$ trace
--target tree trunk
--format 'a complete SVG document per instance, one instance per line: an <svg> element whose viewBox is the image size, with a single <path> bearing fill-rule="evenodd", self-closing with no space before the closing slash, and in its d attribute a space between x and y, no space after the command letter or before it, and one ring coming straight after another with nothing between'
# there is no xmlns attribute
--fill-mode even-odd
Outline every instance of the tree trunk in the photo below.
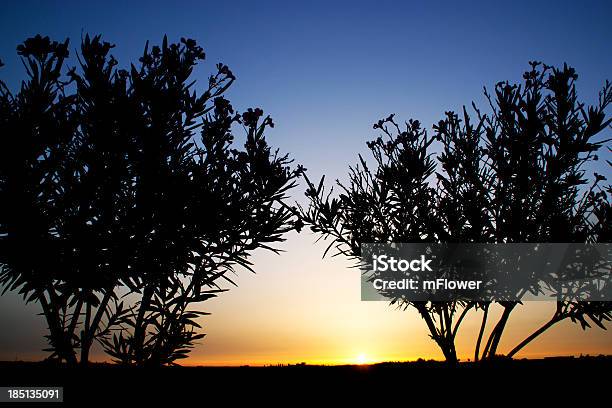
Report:
<svg viewBox="0 0 612 408"><path fill-rule="evenodd" d="M507 322L512 311L517 303L514 302L504 305L504 310L500 319L494 328L490 335L482 357L484 359L490 359L495 357L497 349Z"/></svg>
<svg viewBox="0 0 612 408"><path fill-rule="evenodd" d="M484 312L478 337L475 349L474 361L476 362L479 361L480 354L480 348L482 340L486 326L488 314L488 310L489 306L488 303L484 308Z"/></svg>
<svg viewBox="0 0 612 408"><path fill-rule="evenodd" d="M133 356L137 365L141 365L144 358L143 351L146 329L147 324L144 320L146 310L149 309L150 304L154 291L153 286L147 286L143 291L143 295L139 309L139 311L136 322L135 321L134 335L132 339L133 343Z"/></svg>
<svg viewBox="0 0 612 408"><path fill-rule="evenodd" d="M87 303L86 319L85 330L82 334L81 351L81 359L80 363L84 366L88 365L88 360L91 347L103 315L108 305L108 303L113 293L113 289L107 290L100 304L92 321L90 323L91 311L91 305Z"/></svg>
<svg viewBox="0 0 612 408"><path fill-rule="evenodd" d="M88 364L88 360L90 345L89 336L91 321L90 323L91 315L91 304L88 300L86 306L84 329L81 332L81 356L80 365L85 366Z"/></svg>
<svg viewBox="0 0 612 408"><path fill-rule="evenodd" d="M415 308L418 310L422 317L426 322L432 338L440 348L443 353L446 362L452 365L456 364L458 361L454 344L454 340L451 333L447 336L443 335L443 330L438 331L426 307L421 305L415 304Z"/></svg>
<svg viewBox="0 0 612 408"><path fill-rule="evenodd" d="M445 359L446 363L450 365L456 365L458 362L457 354L456 353L456 349L453 341L448 339L441 339L438 343L443 352Z"/></svg>
<svg viewBox="0 0 612 408"><path fill-rule="evenodd" d="M38 295L50 332L50 341L59 358L65 360L67 364L72 366L77 365L77 358L71 343L71 339L66 337L66 333L61 326L59 316L56 309L49 304L43 292Z"/></svg>

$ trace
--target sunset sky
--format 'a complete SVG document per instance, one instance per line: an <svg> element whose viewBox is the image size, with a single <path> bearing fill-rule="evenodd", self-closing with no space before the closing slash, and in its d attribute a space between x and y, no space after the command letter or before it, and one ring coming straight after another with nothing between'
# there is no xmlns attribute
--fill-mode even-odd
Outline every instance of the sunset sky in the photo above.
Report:
<svg viewBox="0 0 612 408"><path fill-rule="evenodd" d="M238 78L227 96L239 110L258 105L274 118L276 126L268 135L269 142L308 168L309 178L346 179L347 167L366 151L365 142L378 136L371 124L392 112L402 119L416 118L430 127L448 110L457 110L473 101L483 106L482 88L503 80L519 81L530 59L556 65L566 62L577 69L579 98L593 104L604 81L612 78L610 1L516 1L497 4L493 2L370 1L260 2L194 2L190 5L173 6L171 2L63 2L23 0L0 4L0 58L7 65L0 70L0 76L14 90L25 75L14 48L27 37L40 33L59 41L70 37L72 54L83 33L102 34L105 40L118 44L113 53L122 67L138 59L147 40L157 44L166 33L171 41L190 36L203 45L208 59L195 74L202 85L217 62L227 63ZM384 302L361 302L359 272L341 258L321 258L325 245L313 243L317 237L308 231L288 234L281 256L259 250L253 257L256 274L239 272L238 287L203 305L212 315L200 320L207 335L185 363L217 365L263 364L303 362L332 364L443 357L429 337L424 323L414 311L398 311ZM36 304L25 305L15 294L0 296L0 360L42 359L44 323ZM549 331L518 355L527 357L576 354L612 354L612 334L596 328L586 332L566 321ZM555 304L534 301L514 312L499 351L506 352L551 316ZM462 327L458 342L459 358L471 358L480 314L472 314ZM293 199L304 203L302 187L294 190ZM93 357L99 361L105 357L99 350ZM609 176L609 167L598 171Z"/></svg>

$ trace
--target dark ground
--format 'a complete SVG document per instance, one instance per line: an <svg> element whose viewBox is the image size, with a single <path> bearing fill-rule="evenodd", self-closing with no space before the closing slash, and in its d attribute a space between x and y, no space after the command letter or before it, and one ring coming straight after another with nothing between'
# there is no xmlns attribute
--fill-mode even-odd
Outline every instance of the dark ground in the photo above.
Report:
<svg viewBox="0 0 612 408"><path fill-rule="evenodd" d="M474 403L465 406L507 406L522 405L531 406L537 401L549 407L553 401L559 401L561 406L569 406L571 401L579 401L581 406L590 406L589 401L598 401L598 405L608 406L612 389L612 356L501 361L485 364L461 363L455 367L448 367L444 363L429 361L406 363L384 363L366 366L315 366L303 365L260 367L169 367L153 369L127 368L104 364L96 364L88 368L68 368L48 363L0 362L0 386L64 386L64 405L88 407L102 403L112 406L126 406L128 400L138 402L129 406L153 406L153 402L172 401L171 406L208 406L213 398L220 398L224 405L234 406L239 402L263 401L265 405L293 406L307 402L312 406L319 406L323 402L342 401L344 407L350 399L361 402L374 401L379 405L393 401L403 401L405 406L414 406L418 398L424 398L435 406L447 401L455 402L460 400ZM38 406L49 406L54 404L45 403Z"/></svg>

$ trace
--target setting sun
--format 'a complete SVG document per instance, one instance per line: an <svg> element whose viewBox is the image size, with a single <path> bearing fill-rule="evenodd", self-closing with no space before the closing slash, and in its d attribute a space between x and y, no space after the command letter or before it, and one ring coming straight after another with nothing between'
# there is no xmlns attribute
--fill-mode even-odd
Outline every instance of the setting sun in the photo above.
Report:
<svg viewBox="0 0 612 408"><path fill-rule="evenodd" d="M366 364L367 362L367 356L364 354L362 353L358 355L356 359L357 364Z"/></svg>

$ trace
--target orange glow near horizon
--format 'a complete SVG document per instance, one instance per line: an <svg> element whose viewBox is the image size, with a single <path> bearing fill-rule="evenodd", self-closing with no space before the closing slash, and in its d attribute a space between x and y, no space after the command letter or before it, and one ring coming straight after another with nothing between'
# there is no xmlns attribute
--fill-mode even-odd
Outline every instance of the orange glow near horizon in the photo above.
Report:
<svg viewBox="0 0 612 408"><path fill-rule="evenodd" d="M360 300L359 272L339 257L320 259L324 245L312 245L313 236L309 234L292 235L284 246L285 252L279 256L259 251L253 259L257 274L244 273L238 277L239 286L204 305L205 310L212 313L200 321L207 336L183 364L217 366L297 364L301 363L326 365L367 364L389 361L443 360L443 356L429 336L426 325L414 310L401 311L385 302L364 302ZM584 331L579 326L568 321L559 324L542 335L515 357L538 358L547 356L612 354L612 334L597 327ZM554 312L555 304L547 302L528 302L513 313L499 348L500 353L507 352L546 321ZM469 314L462 325L457 338L457 352L461 360L473 359L475 341L483 312ZM500 309L491 309L487 334L499 316Z"/></svg>
<svg viewBox="0 0 612 408"><path fill-rule="evenodd" d="M252 259L257 273L241 272L236 279L239 286L196 307L212 314L198 319L206 335L186 359L178 361L182 365L223 366L297 364L301 363L326 365L369 364L387 361L443 360L443 356L429 336L425 323L414 310L401 311L385 302L364 302L360 300L360 272L339 257L321 259L324 248L321 244L313 245L314 235L293 233L282 247L286 252L278 255L259 250ZM566 321L551 328L515 357L539 358L547 356L612 354L612 333L596 327L584 331L576 324ZM527 302L512 314L499 349L500 353L506 353L549 319L554 311L556 304L545 302ZM44 322L36 305L30 304L32 321L12 325L16 341L32 342L32 332L20 332L18 328L39 325L37 343L28 346L29 353L14 354L0 349L0 360L40 360L46 356L40 350L46 346L42 337ZM463 361L473 359L474 347L482 312L471 313L463 322L456 341L458 356ZM92 351L92 361L109 360L99 347ZM487 334L499 316L500 309L491 309Z"/></svg>

